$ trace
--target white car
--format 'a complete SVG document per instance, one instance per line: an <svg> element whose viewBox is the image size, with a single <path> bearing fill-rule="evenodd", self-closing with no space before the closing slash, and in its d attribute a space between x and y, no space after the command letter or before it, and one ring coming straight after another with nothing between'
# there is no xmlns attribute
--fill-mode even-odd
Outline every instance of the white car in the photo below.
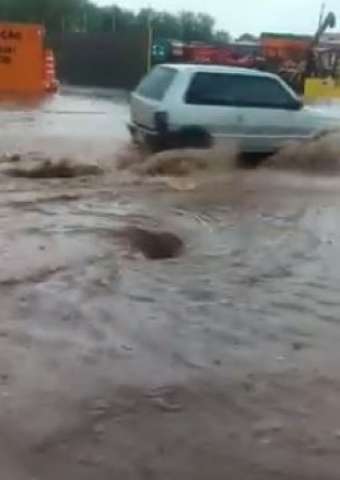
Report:
<svg viewBox="0 0 340 480"><path fill-rule="evenodd" d="M131 97L131 121L129 128L134 140L146 144L153 149L160 149L183 146L207 146L211 144L237 143L242 152L273 152L288 142L307 139L340 128L340 117L332 117L314 108L305 106L291 88L278 76L261 71L231 67L182 64L166 64L154 68L141 82Z"/></svg>

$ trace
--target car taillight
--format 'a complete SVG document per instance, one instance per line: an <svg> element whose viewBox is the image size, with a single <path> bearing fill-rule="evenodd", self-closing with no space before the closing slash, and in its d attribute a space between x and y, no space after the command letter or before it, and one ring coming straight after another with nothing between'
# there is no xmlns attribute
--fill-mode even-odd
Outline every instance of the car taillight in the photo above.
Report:
<svg viewBox="0 0 340 480"><path fill-rule="evenodd" d="M160 112L156 112L154 115L154 120L156 129L160 132L164 132L167 131L168 127L168 116L167 112L162 111Z"/></svg>

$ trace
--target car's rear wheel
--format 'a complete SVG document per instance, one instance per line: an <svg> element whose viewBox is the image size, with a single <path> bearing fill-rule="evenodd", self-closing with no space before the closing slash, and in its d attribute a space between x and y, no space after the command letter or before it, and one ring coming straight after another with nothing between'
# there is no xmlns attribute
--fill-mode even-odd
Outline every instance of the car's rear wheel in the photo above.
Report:
<svg viewBox="0 0 340 480"><path fill-rule="evenodd" d="M167 149L163 137L150 135L145 135L144 138L144 147L145 145L147 151L151 153L156 153Z"/></svg>
<svg viewBox="0 0 340 480"><path fill-rule="evenodd" d="M210 134L204 129L200 127L194 126L187 126L189 127L184 127L174 134L173 143L175 144L175 148L210 148L213 144L212 138Z"/></svg>
<svg viewBox="0 0 340 480"><path fill-rule="evenodd" d="M189 127L184 127L177 131L173 132L166 132L156 137L152 136L145 136L145 142L149 150L154 153L159 151L172 149L191 148L209 148L214 144L211 136L204 128L193 126L187 126Z"/></svg>

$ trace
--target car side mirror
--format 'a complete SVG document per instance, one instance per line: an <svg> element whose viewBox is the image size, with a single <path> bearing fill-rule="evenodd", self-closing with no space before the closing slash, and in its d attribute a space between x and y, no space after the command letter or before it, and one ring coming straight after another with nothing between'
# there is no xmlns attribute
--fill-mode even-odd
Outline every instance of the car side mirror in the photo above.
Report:
<svg viewBox="0 0 340 480"><path fill-rule="evenodd" d="M304 105L302 100L301 99L297 99L293 101L291 107L292 110L301 110L303 108L303 104Z"/></svg>

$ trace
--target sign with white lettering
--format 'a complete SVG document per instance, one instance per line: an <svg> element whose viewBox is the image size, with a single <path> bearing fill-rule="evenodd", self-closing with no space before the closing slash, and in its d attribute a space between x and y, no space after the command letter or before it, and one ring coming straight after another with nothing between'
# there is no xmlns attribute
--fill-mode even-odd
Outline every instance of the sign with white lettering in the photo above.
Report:
<svg viewBox="0 0 340 480"><path fill-rule="evenodd" d="M37 92L42 89L43 79L44 52L43 37L43 27L37 25L0 23L0 92L19 92L26 93Z"/></svg>

